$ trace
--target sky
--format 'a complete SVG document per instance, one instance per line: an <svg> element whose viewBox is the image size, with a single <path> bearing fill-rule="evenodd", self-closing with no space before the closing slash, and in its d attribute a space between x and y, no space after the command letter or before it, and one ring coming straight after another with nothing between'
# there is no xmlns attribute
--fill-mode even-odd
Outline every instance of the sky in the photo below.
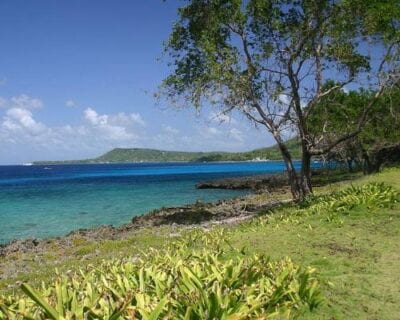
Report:
<svg viewBox="0 0 400 320"><path fill-rule="evenodd" d="M42 160L56 160L79 159L96 157L115 147L136 147L191 151L244 151L273 144L273 138L262 128L255 128L245 119L239 116L228 117L219 114L218 110L204 109L198 115L190 105L186 109L178 110L169 105L157 103L153 96L162 80L168 74L167 61L162 55L163 42L168 38L180 1L139 0L1 0L0 5L0 102L0 164L10 164Z"/></svg>

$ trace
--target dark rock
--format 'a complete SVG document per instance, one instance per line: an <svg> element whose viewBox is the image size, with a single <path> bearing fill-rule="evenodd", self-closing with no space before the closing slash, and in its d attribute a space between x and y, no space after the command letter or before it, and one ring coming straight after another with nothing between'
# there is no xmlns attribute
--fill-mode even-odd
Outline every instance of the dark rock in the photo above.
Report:
<svg viewBox="0 0 400 320"><path fill-rule="evenodd" d="M212 188L225 189L250 189L255 191L264 190L272 191L284 187L288 185L287 175L283 174L268 174L266 175L261 175L240 177L220 179L216 180L201 182L195 186L199 189L208 189Z"/></svg>
<svg viewBox="0 0 400 320"><path fill-rule="evenodd" d="M31 238L27 239L22 239L14 240L7 245L0 247L0 256L4 256L12 253L19 252L25 252L32 251L40 244L41 240L34 238Z"/></svg>
<svg viewBox="0 0 400 320"><path fill-rule="evenodd" d="M261 200L259 199L255 200L251 197L238 198L230 200L221 200L214 203L206 203L198 202L190 205L157 209L143 215L134 217L130 223L116 227L109 225L105 225L93 228L85 229L81 229L71 232L66 236L43 240L35 239L15 240L8 244L0 246L0 256L5 256L17 252L32 252L41 254L50 246L56 245L59 249L64 249L74 245L74 240L80 238L91 241L109 240L126 238L130 234L141 228L151 227L164 225L177 226L177 230L182 225L188 226L203 225L210 223L232 223L235 221L240 221L244 218L253 216L260 213L264 213L271 209L289 201L274 201L270 199ZM270 176L268 181L271 181Z"/></svg>
<svg viewBox="0 0 400 320"><path fill-rule="evenodd" d="M89 235L94 238L101 238L102 235L107 234L108 234L114 231L116 229L111 225L99 225L101 226L90 228L83 228L70 232L67 236L79 235L80 236L87 236Z"/></svg>
<svg viewBox="0 0 400 320"><path fill-rule="evenodd" d="M213 214L209 209L211 206L211 204L201 204L197 203L192 205L177 207L163 208L156 210L152 211L151 213L140 216L134 217L132 220L132 224L136 225L157 226L165 224L173 224L173 223L186 225L191 224L198 224L204 221L208 221L212 218Z"/></svg>

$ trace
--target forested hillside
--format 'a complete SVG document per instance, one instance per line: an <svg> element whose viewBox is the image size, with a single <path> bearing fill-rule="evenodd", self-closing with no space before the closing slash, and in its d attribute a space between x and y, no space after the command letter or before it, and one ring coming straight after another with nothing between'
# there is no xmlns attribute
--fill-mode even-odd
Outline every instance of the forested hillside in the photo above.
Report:
<svg viewBox="0 0 400 320"><path fill-rule="evenodd" d="M279 150L276 145L246 152L238 152L234 153L230 152L192 152L168 151L152 149L130 148L116 148L94 159L63 161L37 161L33 164L57 164L80 163L121 163L144 162L194 162L231 161L267 160L281 160L281 155ZM295 158L300 156L300 151L299 146L296 140L292 139L287 144Z"/></svg>

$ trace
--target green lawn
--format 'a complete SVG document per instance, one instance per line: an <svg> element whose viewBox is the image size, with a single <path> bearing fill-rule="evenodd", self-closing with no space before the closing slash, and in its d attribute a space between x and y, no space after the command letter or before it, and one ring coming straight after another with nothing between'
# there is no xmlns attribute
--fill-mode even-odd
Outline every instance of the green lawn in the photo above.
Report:
<svg viewBox="0 0 400 320"><path fill-rule="evenodd" d="M364 207L351 211L349 215L344 216L343 224L328 223L315 216L299 218L299 223L292 222L257 226L250 231L243 227L238 229L232 236L232 241L236 246L245 245L252 251L258 252L271 256L274 260L288 255L293 261L305 266L317 267L326 302L314 313L304 315L303 319L400 319L400 280L399 276L400 248L400 207L398 203L394 208L371 211ZM400 169L391 169L377 175L360 179L353 183L360 184L373 181L387 183L400 190ZM336 190L341 187L333 186L318 191Z"/></svg>
<svg viewBox="0 0 400 320"><path fill-rule="evenodd" d="M225 246L232 256L239 254L234 249L244 248L247 255L258 253L268 256L274 261L288 256L297 264L316 268L324 301L320 307L312 312L301 313L300 319L400 319L400 280L398 275L400 258L400 206L397 202L392 208L371 208L365 205L358 205L340 215L337 220L327 221L325 214L311 215L292 215L298 208L294 207L282 208L249 223L226 227L226 239L230 245ZM5 293L11 292L6 287L18 280L36 284L42 280L49 281L55 266L62 271L74 269L112 257L123 257L135 255L141 250L147 251L149 247L159 247L175 238L183 229L169 227L143 230L124 240L114 241L90 242L77 238L69 249L62 252L57 248L51 249L51 241L47 252L38 256L32 253L16 254L5 259L1 257L0 262L3 273L3 278L0 283ZM388 169L381 173L373 176L359 178L351 182L346 181L315 189L317 194L326 194L341 190L350 184L361 185L371 182L385 182L400 191L400 169ZM20 270L25 270L14 276L5 276L4 268L10 268L14 264Z"/></svg>

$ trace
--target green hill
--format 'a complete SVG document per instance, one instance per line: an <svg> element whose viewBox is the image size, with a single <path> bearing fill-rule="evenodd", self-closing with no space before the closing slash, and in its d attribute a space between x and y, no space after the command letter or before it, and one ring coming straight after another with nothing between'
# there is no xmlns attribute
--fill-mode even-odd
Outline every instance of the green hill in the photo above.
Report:
<svg viewBox="0 0 400 320"><path fill-rule="evenodd" d="M95 160L102 162L142 162L140 161L149 162L170 162L191 161L195 161L202 157L212 156L216 157L222 153L217 152L213 153L203 152L191 152L169 151L160 150L152 149L128 148L116 148L99 157Z"/></svg>
<svg viewBox="0 0 400 320"><path fill-rule="evenodd" d="M59 161L37 161L33 164L52 164L87 163L124 163L147 162L203 162L226 161L244 161L265 159L274 160L281 160L281 155L277 146L275 145L270 147L258 149L246 152L192 152L170 151L152 149L134 148L116 148L96 158L83 160ZM293 139L286 142L294 158L300 158L300 151L298 143L295 139Z"/></svg>

